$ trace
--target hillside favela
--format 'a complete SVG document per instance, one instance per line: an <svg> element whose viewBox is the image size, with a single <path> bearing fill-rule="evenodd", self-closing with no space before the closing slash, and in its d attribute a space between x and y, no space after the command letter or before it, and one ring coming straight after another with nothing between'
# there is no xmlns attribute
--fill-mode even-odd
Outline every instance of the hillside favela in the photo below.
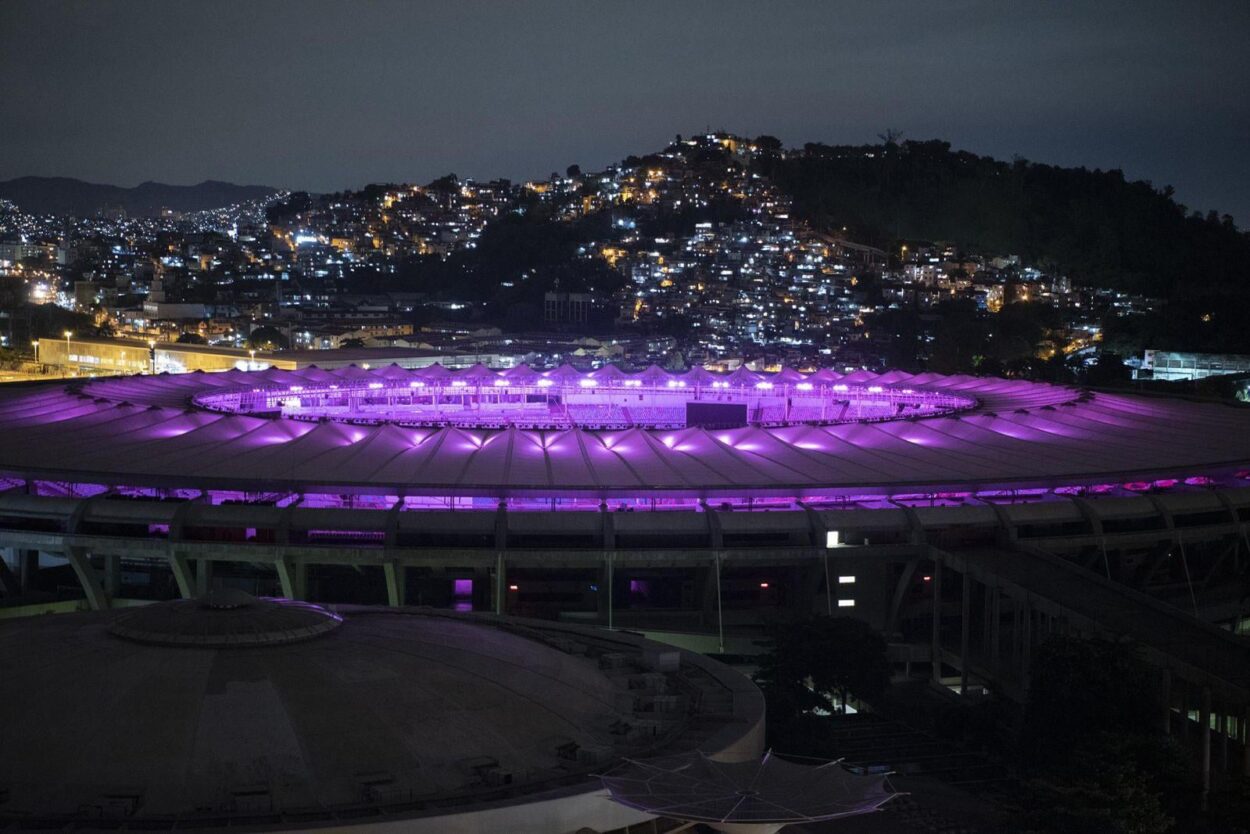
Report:
<svg viewBox="0 0 1250 834"><path fill-rule="evenodd" d="M0 80L13 97L0 126L0 831L191 830L553 834L1250 834L1250 242L1243 134L1250 123L1250 10L1234 3L1053 8L1018 4L642 4L627 9L544 0L518 7L385 2L12 2L0 4Z"/></svg>
<svg viewBox="0 0 1250 834"><path fill-rule="evenodd" d="M0 269L4 269L9 375L84 375L343 365L361 357L343 349L381 349L383 363L411 367L605 366L774 370L828 365L846 371L890 368L988 374L1059 381L1192 380L1250 369L1247 357L1203 352L1243 321L1215 322L1218 293L1185 332L1163 313L1165 298L1193 304L1182 285L1214 247L1241 267L1250 250L1229 216L1193 214L1147 183L1126 181L1121 171L1075 170L979 157L936 140L786 149L772 136L747 138L719 131L695 134L591 173L574 164L541 180L476 180L451 174L424 184L392 183L323 195L258 188L215 189L223 195L264 193L226 206L184 211L149 203L132 216L122 189L93 205L85 183L4 182L0 194L47 188L83 192L82 215L32 212L10 200L0 203ZM1118 229L1105 219L1109 212L1139 212L1176 240L1151 240L1150 228ZM949 217L918 217L902 199L939 200L939 211L964 210L966 241ZM1075 239L1109 237L1112 253L1072 251ZM1056 191L1051 208L1018 191L1033 186ZM1071 218L1062 207L1077 198L1091 215ZM207 185L185 189L184 201L200 201ZM1025 225L1036 210L1050 214L1034 229ZM830 225L838 215L855 225Z"/></svg>

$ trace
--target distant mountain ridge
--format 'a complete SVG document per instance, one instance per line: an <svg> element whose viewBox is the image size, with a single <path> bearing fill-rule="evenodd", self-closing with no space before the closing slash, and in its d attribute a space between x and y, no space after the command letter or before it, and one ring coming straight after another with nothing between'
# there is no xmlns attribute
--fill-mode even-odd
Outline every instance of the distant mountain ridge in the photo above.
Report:
<svg viewBox="0 0 1250 834"><path fill-rule="evenodd" d="M277 188L255 185L238 185L226 182L209 180L193 185L172 185L148 181L132 188L86 182L73 178L28 176L0 182L0 198L12 201L25 211L36 214L52 214L90 217L105 209L120 207L130 216L148 217L158 215L162 207L182 212L193 212L266 197L278 192Z"/></svg>

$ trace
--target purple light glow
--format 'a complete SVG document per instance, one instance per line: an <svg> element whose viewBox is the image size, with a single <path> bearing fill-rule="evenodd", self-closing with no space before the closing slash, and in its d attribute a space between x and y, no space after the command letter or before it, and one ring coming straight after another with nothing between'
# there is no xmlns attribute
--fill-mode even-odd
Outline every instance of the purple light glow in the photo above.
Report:
<svg viewBox="0 0 1250 834"><path fill-rule="evenodd" d="M177 488L196 498L201 488L232 486L211 492L212 500L290 502L297 493L333 507L386 508L384 497L404 494L403 509L494 509L502 502L519 510L596 510L600 503L642 511L695 510L700 501L746 510L788 506L797 500L824 507L882 506L892 499L919 502L1060 500L1069 495L1122 495L1243 485L1250 476L1250 423L1240 412L1205 404L1077 390L1033 382L921 374L755 373L742 369L723 376L698 369L675 375L654 367L636 375L609 367L587 375L565 366L542 378L527 368L496 374L484 368L407 370L393 366L372 371L358 368L122 378L0 392L0 461L8 484L37 495L81 498L115 489L144 489L154 499ZM733 429L685 427L685 404L698 401L746 404L747 425ZM214 413L187 411L188 401Z"/></svg>
<svg viewBox="0 0 1250 834"><path fill-rule="evenodd" d="M687 402L706 401L747 405L749 424L763 426L858 423L947 414L976 407L976 399L952 391L839 384L830 386L830 377L819 372L808 377L788 369L766 378L740 370L720 380L701 368L678 376L655 368L632 376L612 366L585 375L565 365L541 378L499 376L480 365L460 371L421 371L357 372L348 383L277 384L271 387L216 388L193 395L194 403L207 410L237 414L260 413L269 417L276 413L297 420L338 420L361 424L391 423L492 428L506 427L547 428L583 426L594 429L635 427L668 428L685 426ZM289 396L298 388L300 397Z"/></svg>

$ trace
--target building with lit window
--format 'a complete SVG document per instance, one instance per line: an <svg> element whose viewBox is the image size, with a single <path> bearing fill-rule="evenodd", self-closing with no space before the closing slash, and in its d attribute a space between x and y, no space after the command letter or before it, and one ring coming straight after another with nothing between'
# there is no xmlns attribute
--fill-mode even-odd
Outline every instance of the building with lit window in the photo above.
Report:
<svg viewBox="0 0 1250 834"><path fill-rule="evenodd" d="M1232 374L1250 374L1250 355L1212 354L1145 350L1140 369L1135 371L1135 376L1141 378L1168 381L1204 379L1208 377Z"/></svg>

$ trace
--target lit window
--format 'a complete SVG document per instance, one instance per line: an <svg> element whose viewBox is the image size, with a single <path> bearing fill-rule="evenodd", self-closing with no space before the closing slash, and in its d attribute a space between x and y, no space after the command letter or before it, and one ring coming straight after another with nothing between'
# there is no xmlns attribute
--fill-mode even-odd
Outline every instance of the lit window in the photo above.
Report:
<svg viewBox="0 0 1250 834"><path fill-rule="evenodd" d="M826 547L831 548L840 546L840 532L835 530L827 531L827 540Z"/></svg>
<svg viewBox="0 0 1250 834"><path fill-rule="evenodd" d="M847 608L855 606L855 599L838 599L838 608Z"/></svg>
<svg viewBox="0 0 1250 834"><path fill-rule="evenodd" d="M856 582L856 576L852 575L840 575L838 578L838 584L852 584Z"/></svg>

